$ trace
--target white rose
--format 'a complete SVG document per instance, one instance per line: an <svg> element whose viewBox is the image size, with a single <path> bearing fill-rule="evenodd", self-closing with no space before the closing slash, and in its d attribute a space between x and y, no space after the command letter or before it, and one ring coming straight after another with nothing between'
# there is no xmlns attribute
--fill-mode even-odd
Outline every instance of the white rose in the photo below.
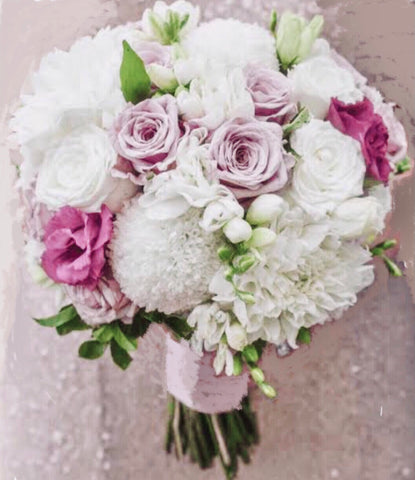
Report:
<svg viewBox="0 0 415 480"><path fill-rule="evenodd" d="M238 117L251 118L255 116L255 108L253 100L246 87L246 80L242 70L238 68L231 71L226 74L220 71L215 72L213 69L202 79L196 79L191 82L189 90L183 89L177 94L177 101L180 113L186 121L197 126L202 126L207 128L213 130L220 126L226 120Z"/></svg>
<svg viewBox="0 0 415 480"><path fill-rule="evenodd" d="M385 211L379 200L373 196L354 198L347 200L338 206L333 213L332 220L332 231L341 237L347 240L361 238L370 241L379 233L383 230L384 226Z"/></svg>
<svg viewBox="0 0 415 480"><path fill-rule="evenodd" d="M314 120L294 132L291 138L291 147L301 156L294 169L291 196L305 211L317 217L333 211L338 205L349 198L363 194L363 184L366 168L359 143L350 137L343 134L334 128L330 123L319 120Z"/></svg>
<svg viewBox="0 0 415 480"><path fill-rule="evenodd" d="M354 103L363 99L363 94L356 86L353 75L347 70L340 67L332 58L322 55L318 55L310 58L296 66L288 75L293 84L293 98L304 106L317 118L324 119L327 115L331 100L334 96L345 103Z"/></svg>
<svg viewBox="0 0 415 480"><path fill-rule="evenodd" d="M200 11L199 7L193 5L189 2L183 0L179 0L168 5L163 1L157 1L152 9L146 9L143 15L142 22L142 29L148 39L157 40L164 44L169 43L174 43L180 39L191 31L196 28L200 18ZM183 26L180 24L184 22Z"/></svg>
<svg viewBox="0 0 415 480"><path fill-rule="evenodd" d="M39 201L45 204L50 208L55 210L66 205L82 209L88 212L100 211L101 206L120 184L120 180L111 177L111 171L117 160L117 155L112 146L106 131L94 124L90 124L76 128L54 142L45 150L36 185L36 195Z"/></svg>

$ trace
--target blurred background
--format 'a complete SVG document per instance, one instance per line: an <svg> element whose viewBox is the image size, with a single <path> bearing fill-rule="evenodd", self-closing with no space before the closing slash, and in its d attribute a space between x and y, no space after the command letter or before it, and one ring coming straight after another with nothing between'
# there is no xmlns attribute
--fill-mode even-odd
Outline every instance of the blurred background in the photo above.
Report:
<svg viewBox="0 0 415 480"><path fill-rule="evenodd" d="M202 473L194 466L165 455L163 448L166 412L166 397L163 375L163 348L155 332L142 341L135 361L127 373L120 372L108 359L90 363L77 359L77 349L84 334L58 339L54 332L36 325L30 317L53 312L54 294L46 294L31 284L20 261L22 242L19 232L17 200L12 188L15 171L10 165L7 122L29 73L36 68L42 55L56 47L66 49L80 36L94 33L101 27L138 19L151 0L3 0L0 28L0 150L2 161L0 180L1 230L0 287L2 314L0 321L0 480L168 480L180 479L205 480L222 478L220 467ZM382 264L378 265L376 283L361 296L359 304L337 322L316 330L311 347L304 347L288 358L280 359L273 350L269 350L263 366L270 380L278 389L279 399L273 403L254 392L254 397L262 438L250 466L241 466L239 478L254 480L331 480L384 480L415 479L415 388L414 185L414 177L407 176L396 184L390 230L399 236L401 242L400 263L406 267L404 279L389 278ZM415 156L415 4L407 0L267 0L193 0L202 6L205 20L219 15L267 24L271 10L287 8L306 14L322 13L326 16L325 35L386 97L399 105L398 115L408 132L411 158Z"/></svg>

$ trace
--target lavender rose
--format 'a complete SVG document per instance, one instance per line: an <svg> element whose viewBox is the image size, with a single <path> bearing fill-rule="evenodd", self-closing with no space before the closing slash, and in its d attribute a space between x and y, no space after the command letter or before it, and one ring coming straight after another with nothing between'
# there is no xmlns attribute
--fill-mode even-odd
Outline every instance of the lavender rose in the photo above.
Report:
<svg viewBox="0 0 415 480"><path fill-rule="evenodd" d="M239 118L224 123L213 135L210 148L211 158L216 162L218 175L220 182L232 190L238 199L246 199L266 193L276 192L284 187L288 179L288 171L291 166L290 157L284 153L282 144L283 132L279 124Z"/></svg>
<svg viewBox="0 0 415 480"><path fill-rule="evenodd" d="M110 268L107 266L95 289L92 291L82 286L65 286L66 293L84 322L92 326L110 323L115 320L122 320L126 323L129 323L133 317L137 309L128 298L122 293L118 282L114 279Z"/></svg>
<svg viewBox="0 0 415 480"><path fill-rule="evenodd" d="M178 111L174 97L170 95L165 95L159 98L146 100L136 105L131 105L118 116L110 133L115 149L121 157L129 161L136 172L143 173L156 167L160 170L165 169L174 159L181 132L178 121Z"/></svg>
<svg viewBox="0 0 415 480"><path fill-rule="evenodd" d="M143 62L147 65L156 64L161 65L166 67L171 65L171 47L162 45L156 42L143 41L138 44L135 48L136 53L139 55Z"/></svg>
<svg viewBox="0 0 415 480"><path fill-rule="evenodd" d="M266 67L258 65L249 65L245 71L247 84L247 88L251 95L255 105L255 114L258 119L265 120L274 121L280 124L288 123L295 115L297 111L296 105L291 99L291 83L289 79L281 73Z"/></svg>

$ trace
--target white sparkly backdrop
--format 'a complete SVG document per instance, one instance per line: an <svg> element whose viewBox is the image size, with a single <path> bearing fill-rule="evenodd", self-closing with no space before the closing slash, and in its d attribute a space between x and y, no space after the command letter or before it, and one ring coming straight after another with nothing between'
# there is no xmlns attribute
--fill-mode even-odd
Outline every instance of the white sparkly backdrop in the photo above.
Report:
<svg viewBox="0 0 415 480"><path fill-rule="evenodd" d="M239 479L312 480L394 480L415 478L415 310L411 295L413 288L413 216L414 194L413 179L405 179L396 193L394 215L391 228L399 233L403 245L401 258L407 265L407 279L389 279L379 263L376 283L362 297L359 305L347 313L341 321L318 330L310 348L304 348L289 358L280 359L270 350L264 362L264 369L279 392L279 401L270 403L255 392L254 400L263 440L255 452L251 466L241 468ZM180 464L163 453L165 410L163 368L164 352L156 329L141 343L135 361L127 373L120 372L108 358L90 363L76 358L77 347L86 335L82 333L59 339L53 332L37 326L30 317L50 311L54 299L31 285L22 267L18 274L18 287L8 299L14 307L13 294L17 297L13 322L7 344L0 343L0 354L6 358L0 388L0 480L168 480L181 479L204 480L221 478L220 468L204 472L189 464ZM407 0L321 0L317 3L306 0L230 0L200 1L207 18L232 15L242 20L267 22L271 9L285 6L309 14L321 11L328 17L325 34L389 98L401 105L399 114L409 133L412 158L414 154L414 52L415 6ZM92 33L106 24L113 25L139 17L150 1L128 0L4 0L0 30L0 120L4 123L16 100L24 78L37 64L41 56L53 47L66 48L79 36ZM4 143L1 148L3 162L9 161ZM17 249L22 243L16 233L14 239Z"/></svg>

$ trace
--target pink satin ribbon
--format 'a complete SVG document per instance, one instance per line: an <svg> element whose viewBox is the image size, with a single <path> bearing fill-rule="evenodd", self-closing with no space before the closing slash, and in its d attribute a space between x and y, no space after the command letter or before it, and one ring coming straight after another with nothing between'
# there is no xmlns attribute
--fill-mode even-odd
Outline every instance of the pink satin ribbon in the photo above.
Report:
<svg viewBox="0 0 415 480"><path fill-rule="evenodd" d="M166 335L166 365L167 391L189 408L207 414L217 414L240 408L241 401L248 392L248 374L244 373L239 376L234 376L216 375L212 365L212 354L206 354L201 358L192 350L187 342L183 340L179 343L173 340L170 335Z"/></svg>

